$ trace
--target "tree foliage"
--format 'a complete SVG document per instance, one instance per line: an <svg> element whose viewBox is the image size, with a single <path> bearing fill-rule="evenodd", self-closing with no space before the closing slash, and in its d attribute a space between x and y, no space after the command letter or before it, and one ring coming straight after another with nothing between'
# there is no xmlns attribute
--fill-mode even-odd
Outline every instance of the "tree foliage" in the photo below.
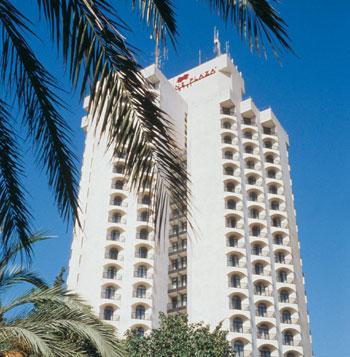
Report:
<svg viewBox="0 0 350 357"><path fill-rule="evenodd" d="M124 350L115 335L115 331L113 327L102 322L96 317L89 306L85 305L79 297L65 290L62 286L62 272L58 275L53 287L46 286L45 282L27 268L17 267L12 263L18 249L24 249L18 246L2 254L0 259L0 357L83 357L87 356L104 357L114 357L125 356ZM30 284L32 288L22 293L18 293L14 298L5 301L5 295L11 287L25 283ZM30 237L28 244L33 244L38 241L42 240L42 236Z"/></svg>
<svg viewBox="0 0 350 357"><path fill-rule="evenodd" d="M211 332L209 326L200 323L196 324L189 324L185 315L180 314L166 317L163 313L160 316L160 327L151 331L150 335L140 336L136 330L132 330L127 333L126 344L127 351L131 357L227 357L234 355L226 338L227 332L223 331L220 324Z"/></svg>

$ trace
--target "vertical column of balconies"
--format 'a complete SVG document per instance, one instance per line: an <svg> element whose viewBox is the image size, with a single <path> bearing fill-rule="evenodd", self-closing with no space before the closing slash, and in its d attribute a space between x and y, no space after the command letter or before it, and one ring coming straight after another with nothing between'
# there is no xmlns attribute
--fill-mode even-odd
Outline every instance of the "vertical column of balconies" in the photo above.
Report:
<svg viewBox="0 0 350 357"><path fill-rule="evenodd" d="M276 134L276 128L273 123L265 124L263 123L261 128L260 143L262 150L261 157L263 162L264 170L263 174L265 190L265 203L267 208L267 212L271 266L274 285L274 298L275 312L277 320L276 326L278 334L279 356L284 357L304 355L300 344L301 344L298 306L296 303L296 291L292 253L290 245L290 241L288 217L286 206L282 176L282 170L278 138Z"/></svg>
<svg viewBox="0 0 350 357"><path fill-rule="evenodd" d="M141 334L151 329L152 294L153 286L153 276L155 248L154 237L154 213L152 209L152 202L151 181L144 186L142 193L138 194L137 203L136 236L133 244L134 254L134 270L132 286L131 323L131 328L136 329Z"/></svg>
<svg viewBox="0 0 350 357"><path fill-rule="evenodd" d="M113 324L120 319L118 311L120 304L121 295L120 292L122 288L121 284L124 258L124 248L126 225L126 211L128 203L128 198L129 194L124 173L124 154L120 153L117 157L113 159L113 166L111 176L111 185L109 201L107 230L105 240L104 260L101 293L100 313L101 318Z"/></svg>
<svg viewBox="0 0 350 357"><path fill-rule="evenodd" d="M224 194L224 208L226 251L228 291L227 295L228 301L228 309L230 324L230 331L229 338L236 355L242 357L251 356L252 352L252 338L249 288L249 273L247 269L247 260L250 258L247 256L244 225L244 206L242 193L240 144L239 139L239 134L238 119L234 112L234 107L229 108L221 107L220 122L221 120L221 141Z"/></svg>
<svg viewBox="0 0 350 357"><path fill-rule="evenodd" d="M266 210L264 200L263 182L261 173L262 167L260 155L259 136L257 125L257 118L253 110L248 114L243 114L241 120L242 164L244 168L242 179L244 183L246 230L248 243L247 250L249 250L249 270L251 273L251 306L253 337L254 355L265 353L265 346L275 339L274 322L273 304L271 300L272 286L269 250L267 239L266 214Z"/></svg>
<svg viewBox="0 0 350 357"><path fill-rule="evenodd" d="M168 273L169 277L168 294L169 300L167 310L168 314L175 313L185 313L187 305L187 223L186 208L181 209L177 208L175 204L170 204L171 211L169 221L170 228L169 231L169 250L168 254L169 258L169 262Z"/></svg>

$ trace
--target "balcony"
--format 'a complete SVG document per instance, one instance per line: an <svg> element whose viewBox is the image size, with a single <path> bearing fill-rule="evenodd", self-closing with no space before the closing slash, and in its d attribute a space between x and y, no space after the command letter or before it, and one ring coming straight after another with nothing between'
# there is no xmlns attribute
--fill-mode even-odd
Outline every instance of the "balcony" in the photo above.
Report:
<svg viewBox="0 0 350 357"><path fill-rule="evenodd" d="M117 273L113 274L114 273L110 273L106 271L104 272L103 273L103 278L105 279L118 280L122 280L122 275Z"/></svg>
<svg viewBox="0 0 350 357"><path fill-rule="evenodd" d="M169 265L168 267L169 273L175 273L185 271L187 268L187 264L182 264L181 266L181 264L177 266Z"/></svg>
<svg viewBox="0 0 350 357"><path fill-rule="evenodd" d="M187 229L170 229L169 232L169 237L173 237L182 235L187 233Z"/></svg>
<svg viewBox="0 0 350 357"><path fill-rule="evenodd" d="M249 304L236 304L231 302L233 301L230 301L229 306L230 309L233 310L245 311L249 311Z"/></svg>
<svg viewBox="0 0 350 357"><path fill-rule="evenodd" d="M121 298L121 295L119 294L114 293L110 293L106 291L102 291L101 294L101 298L111 300L118 300L118 302Z"/></svg>
<svg viewBox="0 0 350 357"><path fill-rule="evenodd" d="M180 302L176 304L170 303L167 306L167 311L168 313L175 312L180 312L186 309L187 305L187 303L185 302Z"/></svg>
<svg viewBox="0 0 350 357"><path fill-rule="evenodd" d="M283 297L279 296L279 299L278 299L280 303L295 304L297 303L297 299L294 297Z"/></svg>
<svg viewBox="0 0 350 357"><path fill-rule="evenodd" d="M246 262L240 261L233 261L229 259L227 261L227 266L230 267L242 268L246 268Z"/></svg>
<svg viewBox="0 0 350 357"><path fill-rule="evenodd" d="M133 294L131 295L135 298L144 299L152 299L152 295L151 292L143 292L135 290L133 290Z"/></svg>
<svg viewBox="0 0 350 357"><path fill-rule="evenodd" d="M230 280L228 283L228 287L231 288L242 289L246 289L248 288L248 284L245 282L239 282L235 284L233 284Z"/></svg>
<svg viewBox="0 0 350 357"><path fill-rule="evenodd" d="M275 340L276 338L276 334L264 333L259 333L258 331L257 336L258 339L267 340Z"/></svg>
<svg viewBox="0 0 350 357"><path fill-rule="evenodd" d="M187 251L187 246L181 246L179 247L175 247L177 248L171 247L169 248L168 253L169 256L177 254L179 254L183 253Z"/></svg>
<svg viewBox="0 0 350 357"><path fill-rule="evenodd" d="M230 327L230 331L232 332L245 334L249 334L251 333L251 329L247 327L244 327L231 325Z"/></svg>
<svg viewBox="0 0 350 357"><path fill-rule="evenodd" d="M257 317L268 318L274 318L275 316L275 312L273 311L265 311L257 309L255 310L255 314Z"/></svg>
<svg viewBox="0 0 350 357"><path fill-rule="evenodd" d="M124 257L120 255L111 254L108 252L106 252L105 255L105 259L108 259L118 261L123 261L124 259Z"/></svg>
<svg viewBox="0 0 350 357"><path fill-rule="evenodd" d="M141 320L151 320L151 315L147 313L142 313L133 312L131 313L131 317L132 319Z"/></svg>
<svg viewBox="0 0 350 357"><path fill-rule="evenodd" d="M181 284L177 285L169 284L168 287L168 293L171 293L185 290L187 288L187 284Z"/></svg>
<svg viewBox="0 0 350 357"><path fill-rule="evenodd" d="M299 324L299 318L293 318L287 319L289 318L285 319L281 318L280 322L283 324Z"/></svg>
<svg viewBox="0 0 350 357"><path fill-rule="evenodd" d="M153 254L148 252L147 254L141 253L137 251L135 253L135 257L141 259L153 259L154 257L154 255Z"/></svg>
<svg viewBox="0 0 350 357"><path fill-rule="evenodd" d="M146 273L138 271L134 271L134 277L137 278L147 279L151 279L153 278L153 274L151 273L146 272Z"/></svg>

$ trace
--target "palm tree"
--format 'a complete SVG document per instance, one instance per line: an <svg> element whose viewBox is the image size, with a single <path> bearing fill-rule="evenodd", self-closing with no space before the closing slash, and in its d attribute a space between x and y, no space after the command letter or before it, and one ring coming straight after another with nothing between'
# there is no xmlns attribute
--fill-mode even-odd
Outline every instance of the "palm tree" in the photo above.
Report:
<svg viewBox="0 0 350 357"><path fill-rule="evenodd" d="M32 0L36 4L39 20L48 22L53 42L57 45L61 57L67 68L73 90L79 90L82 99L89 92L90 96L89 111L95 125L100 127L102 134L107 134L110 146L118 152L122 147L127 154L126 169L132 188L140 190L146 185L150 175L154 177L155 205L162 209L170 196L180 205L189 200L189 193L187 189L188 176L179 151L173 139L171 122L164 112L157 107L155 95L142 75L134 54L134 48L124 39L129 30L118 11L117 2L112 0ZM75 166L75 159L70 147L72 139L70 129L59 111L63 107L57 82L39 61L27 40L36 36L35 29L20 9L20 1L17 8L11 0L0 0L0 19L2 60L0 66L0 72L3 88L0 97L0 219L2 244L9 245L17 239L25 243L31 235L31 217L21 183L23 171L16 136L14 121L10 113L13 109L8 103L14 103L21 115L22 122L36 151L37 160L47 173L49 186L53 189L59 212L65 219L76 218L78 210L77 195L77 172ZM266 54L268 45L277 57L283 50L291 50L285 24L268 0L206 0L212 11L218 12L225 22L232 23L238 30L241 37L247 40L251 49ZM177 37L177 29L173 0L130 0L131 6L138 11L142 20L146 22L155 41L163 46L169 38L175 46ZM31 247L24 243L27 250Z"/></svg>
<svg viewBox="0 0 350 357"><path fill-rule="evenodd" d="M37 276L27 268L11 267L10 262L15 256L18 250L24 249L22 245L16 247L2 254L0 268L0 295L2 302L0 306L0 357L25 357L29 356L66 357L93 356L114 357L125 355L112 327L103 323L96 317L88 306L84 305L77 296L66 291L59 282L61 279L60 275L53 287L49 287ZM20 282L30 283L34 288L15 298L7 303L3 303L3 295L7 290ZM33 244L43 238L39 236L29 238L28 244Z"/></svg>

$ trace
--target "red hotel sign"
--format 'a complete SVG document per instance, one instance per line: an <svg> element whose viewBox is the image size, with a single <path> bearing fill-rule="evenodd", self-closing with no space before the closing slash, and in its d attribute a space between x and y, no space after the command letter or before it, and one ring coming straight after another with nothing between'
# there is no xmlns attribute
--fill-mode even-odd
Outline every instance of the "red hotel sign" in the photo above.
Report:
<svg viewBox="0 0 350 357"><path fill-rule="evenodd" d="M200 74L199 76L190 78L190 76L188 73L178 77L176 81L175 90L180 91L186 88L190 87L195 83L216 73L216 68L212 68L211 70L208 70Z"/></svg>

